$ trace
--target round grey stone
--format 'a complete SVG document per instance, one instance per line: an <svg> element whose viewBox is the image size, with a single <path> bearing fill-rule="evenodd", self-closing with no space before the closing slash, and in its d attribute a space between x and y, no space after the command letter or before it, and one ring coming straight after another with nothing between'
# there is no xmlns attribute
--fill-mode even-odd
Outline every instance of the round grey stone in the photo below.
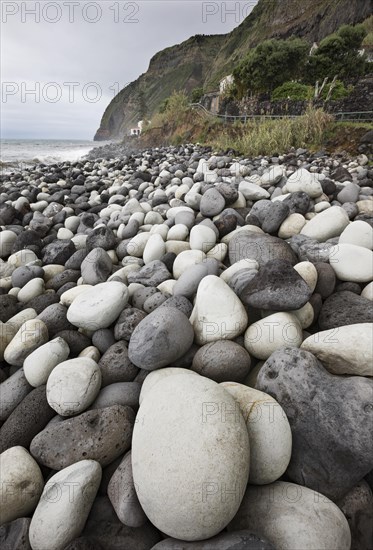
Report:
<svg viewBox="0 0 373 550"><path fill-rule="evenodd" d="M208 217L212 217L220 213L225 207L225 200L221 193L215 188L211 188L206 191L202 196L200 204L200 211L202 215Z"/></svg>
<svg viewBox="0 0 373 550"><path fill-rule="evenodd" d="M211 379L219 383L225 381L242 382L246 377L250 370L251 361L250 356L246 349L234 342L227 340L222 340L203 345L194 356L191 369L201 375Z"/></svg>
<svg viewBox="0 0 373 550"><path fill-rule="evenodd" d="M135 329L129 342L128 353L129 358L137 367L147 370L154 370L168 365L186 353L193 343L194 335L193 327L186 316L180 311L175 308L162 306L143 319Z"/></svg>

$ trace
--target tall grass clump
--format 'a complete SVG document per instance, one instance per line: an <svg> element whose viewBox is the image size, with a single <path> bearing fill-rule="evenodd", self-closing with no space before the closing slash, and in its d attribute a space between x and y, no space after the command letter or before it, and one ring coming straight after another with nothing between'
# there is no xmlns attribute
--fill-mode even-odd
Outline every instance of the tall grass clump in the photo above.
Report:
<svg viewBox="0 0 373 550"><path fill-rule="evenodd" d="M286 152L292 147L303 147L312 148L321 146L324 133L334 118L322 110L309 107L302 117L294 118L268 119L264 118L249 121L239 129L226 127L220 135L212 136L210 142L213 146L224 150L230 148L240 151L242 154L250 156L267 155Z"/></svg>

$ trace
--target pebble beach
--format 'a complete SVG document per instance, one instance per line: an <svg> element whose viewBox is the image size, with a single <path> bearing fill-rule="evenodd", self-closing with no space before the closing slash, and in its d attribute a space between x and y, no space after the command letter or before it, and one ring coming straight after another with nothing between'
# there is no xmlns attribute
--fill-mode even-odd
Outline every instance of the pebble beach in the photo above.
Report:
<svg viewBox="0 0 373 550"><path fill-rule="evenodd" d="M371 550L373 535L373 307L373 166L367 155L350 156L296 149L271 157L244 158L232 152L218 153L199 145L188 145L131 151L119 144L97 148L82 160L39 165L0 176L0 545L8 550Z"/></svg>

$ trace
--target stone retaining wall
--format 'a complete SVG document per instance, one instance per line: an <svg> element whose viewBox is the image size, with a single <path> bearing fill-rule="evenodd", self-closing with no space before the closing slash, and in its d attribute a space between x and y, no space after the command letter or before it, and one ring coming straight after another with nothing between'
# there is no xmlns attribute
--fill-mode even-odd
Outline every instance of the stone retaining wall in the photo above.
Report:
<svg viewBox="0 0 373 550"><path fill-rule="evenodd" d="M305 112L309 102L300 100L287 100L275 101L265 100L258 98L245 98L240 101L234 101L221 97L217 91L216 93L207 94L202 98L201 103L206 109L215 114L234 116L245 115L300 115ZM322 107L329 113L346 112L373 111L373 75L371 75L359 80L350 96L344 99L325 102L320 100L312 102L315 106Z"/></svg>

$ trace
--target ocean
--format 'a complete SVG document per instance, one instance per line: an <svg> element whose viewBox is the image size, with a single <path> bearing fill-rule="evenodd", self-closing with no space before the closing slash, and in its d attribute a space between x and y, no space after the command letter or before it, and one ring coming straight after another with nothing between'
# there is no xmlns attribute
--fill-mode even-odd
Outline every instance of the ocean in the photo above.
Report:
<svg viewBox="0 0 373 550"><path fill-rule="evenodd" d="M7 172L26 168L40 163L47 164L51 164L66 161L74 162L80 159L95 147L99 147L104 145L108 142L98 142L79 140L33 139L0 139L0 169Z"/></svg>

